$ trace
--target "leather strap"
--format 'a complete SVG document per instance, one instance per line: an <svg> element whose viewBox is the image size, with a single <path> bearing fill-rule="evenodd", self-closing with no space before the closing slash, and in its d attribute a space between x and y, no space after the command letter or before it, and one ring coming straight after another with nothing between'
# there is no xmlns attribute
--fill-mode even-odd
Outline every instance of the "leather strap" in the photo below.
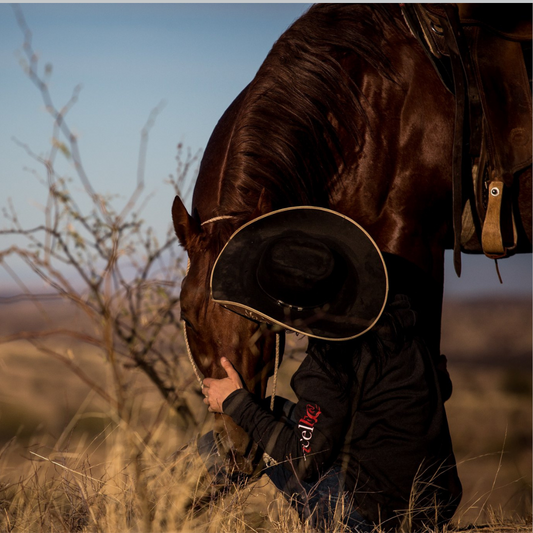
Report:
<svg viewBox="0 0 533 533"><path fill-rule="evenodd" d="M463 156L467 87L467 74L463 66L462 55L469 54L460 25L456 6L451 4L442 4L441 6L447 19L441 21L452 68L454 84L455 104L455 113L452 160L452 193L453 215L454 245L454 266L457 276L461 276L461 244L463 201L462 179L463 173Z"/></svg>
<svg viewBox="0 0 533 533"><path fill-rule="evenodd" d="M532 142L531 121L532 105L527 74L520 43L501 39L490 35L486 30L478 28L479 34L473 45L476 56L475 71L476 85L483 88L481 92L481 100L486 123L487 148L492 167L508 187L512 185L514 174L530 165L532 161Z"/></svg>
<svg viewBox="0 0 533 533"><path fill-rule="evenodd" d="M509 247L505 245L502 234L501 223L501 214L503 210L503 206L505 186L504 182L498 179L490 182L489 185L487 210L482 233L482 242L483 250L486 256L492 259L497 259L505 257L509 249L516 245L517 233L514 217L511 212L512 220L513 244Z"/></svg>
<svg viewBox="0 0 533 533"><path fill-rule="evenodd" d="M430 19L426 14L425 10L418 4L401 4L404 19L413 36L417 39L445 87L453 94L454 89L453 76L448 55L447 53L443 53L443 42L444 44L443 30L440 22L434 17Z"/></svg>

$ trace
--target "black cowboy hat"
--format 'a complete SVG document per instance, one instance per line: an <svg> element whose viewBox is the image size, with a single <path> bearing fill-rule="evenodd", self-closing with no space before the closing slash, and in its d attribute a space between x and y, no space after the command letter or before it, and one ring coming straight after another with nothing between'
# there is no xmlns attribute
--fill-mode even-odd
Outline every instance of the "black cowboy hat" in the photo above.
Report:
<svg viewBox="0 0 533 533"><path fill-rule="evenodd" d="M278 210L255 219L238 229L232 236L216 260L211 277L211 294L214 301L250 319L277 324L285 328L313 337L332 340L348 340L363 334L377 322L384 308L388 290L388 275L383 258L376 244L365 230L350 218L325 208L305 206Z"/></svg>

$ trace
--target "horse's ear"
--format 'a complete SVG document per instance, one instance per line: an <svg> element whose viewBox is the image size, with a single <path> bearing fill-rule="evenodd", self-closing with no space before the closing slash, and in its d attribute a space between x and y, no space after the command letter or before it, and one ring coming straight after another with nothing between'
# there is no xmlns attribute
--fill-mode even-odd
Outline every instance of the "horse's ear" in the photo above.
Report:
<svg viewBox="0 0 533 533"><path fill-rule="evenodd" d="M193 238L200 234L201 228L195 219L189 215L184 205L179 196L176 196L172 206L172 217L176 235L184 249L188 251Z"/></svg>
<svg viewBox="0 0 533 533"><path fill-rule="evenodd" d="M268 213L272 210L272 203L270 195L265 188L263 188L257 205L255 209L251 218L252 220L258 217Z"/></svg>

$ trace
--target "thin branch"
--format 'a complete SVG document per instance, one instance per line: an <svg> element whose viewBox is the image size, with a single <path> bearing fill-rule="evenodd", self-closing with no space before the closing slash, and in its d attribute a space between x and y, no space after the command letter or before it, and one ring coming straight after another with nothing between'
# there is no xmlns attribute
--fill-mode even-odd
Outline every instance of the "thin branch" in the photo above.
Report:
<svg viewBox="0 0 533 533"><path fill-rule="evenodd" d="M28 292L7 297L0 296L0 304L6 304L17 303L23 301L32 301L39 302L37 301L56 300L60 300L64 298L63 296L55 293L45 293L41 294L35 293L31 293L28 288L27 291ZM5 263L3 266L5 267Z"/></svg>
<svg viewBox="0 0 533 533"><path fill-rule="evenodd" d="M46 158L37 155L27 145L15 140L29 156L46 168L46 180L33 171L37 179L47 187L48 194L44 210L44 224L25 230L12 204L4 212L13 227L0 231L0 235L11 235L25 238L30 247L14 246L0 251L0 261L22 289L22 294L0 298L0 303L12 303L29 300L36 304L55 298L64 298L73 303L87 315L97 327L98 334L90 335L67 329L51 329L39 332L21 332L1 338L0 343L26 339L44 352L62 361L102 396L109 395L93 383L73 361L43 344L49 339L62 335L95 346L105 353L112 370L116 393L113 401L121 415L127 383L122 373L125 363L133 363L147 375L170 405L186 419L192 416L185 401L180 398L181 390L188 385L188 377L181 377L178 347L182 329L177 327L174 312L180 301L176 294L177 280L182 273L181 264L173 250L176 240L170 227L162 245L138 215L152 195L143 196L149 135L164 102L152 110L142 130L138 158L136 187L121 210L114 210L111 197L97 194L85 172L77 140L67 125L66 117L78 100L81 86L76 87L67 103L61 108L55 107L48 85L51 69L47 66L43 76L38 73L38 58L33 49L31 34L19 6L14 8L20 28L24 34L23 48L26 74L39 90L47 110L53 120L52 144ZM90 212L85 215L72 196L67 181L56 173L55 166L59 151L72 161L78 178L92 201ZM11 256L18 256L56 294L32 294L5 261ZM198 157L189 151L182 162L182 146L178 145L177 174L169 180L177 193ZM81 283L81 287L73 281L72 272Z"/></svg>
<svg viewBox="0 0 533 533"><path fill-rule="evenodd" d="M146 158L148 143L149 133L153 126L158 115L166 105L166 102L162 101L152 110L146 123L141 132L141 137L137 173L137 185L133 193L118 217L118 220L122 220L131 210L135 204L144 187L144 178Z"/></svg>
<svg viewBox="0 0 533 533"><path fill-rule="evenodd" d="M54 119L57 126L69 143L74 166L81 181L87 193L105 218L108 219L109 216L104 204L94 190L86 173L83 166L76 137L70 130L64 120L64 115L77 100L82 86L76 86L69 101L62 111L58 111L53 102L46 83L40 78L37 72L37 65L38 59L32 47L32 34L27 25L20 6L14 5L13 7L19 26L24 34L24 39L23 49L29 61L29 64L26 73L32 82L36 85L40 92L46 109Z"/></svg>
<svg viewBox="0 0 533 533"><path fill-rule="evenodd" d="M47 317L46 311L40 303L31 297L31 292L21 279L15 272L0 256L0 263L6 271L16 283L20 287L24 294L23 295L29 297L27 298L32 299L35 306L43 317Z"/></svg>

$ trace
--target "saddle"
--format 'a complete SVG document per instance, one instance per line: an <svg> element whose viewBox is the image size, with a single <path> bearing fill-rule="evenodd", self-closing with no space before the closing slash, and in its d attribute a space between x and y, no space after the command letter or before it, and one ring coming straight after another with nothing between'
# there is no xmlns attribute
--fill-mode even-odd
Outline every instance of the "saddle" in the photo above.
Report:
<svg viewBox="0 0 533 533"><path fill-rule="evenodd" d="M513 197L517 195L519 174L532 164L532 123L531 64L532 4L402 4L402 13L410 30L423 47L443 83L455 98L455 121L452 163L454 251L454 267L459 276L461 271L461 252L483 253L494 260L512 254L518 244L515 217L519 216Z"/></svg>

